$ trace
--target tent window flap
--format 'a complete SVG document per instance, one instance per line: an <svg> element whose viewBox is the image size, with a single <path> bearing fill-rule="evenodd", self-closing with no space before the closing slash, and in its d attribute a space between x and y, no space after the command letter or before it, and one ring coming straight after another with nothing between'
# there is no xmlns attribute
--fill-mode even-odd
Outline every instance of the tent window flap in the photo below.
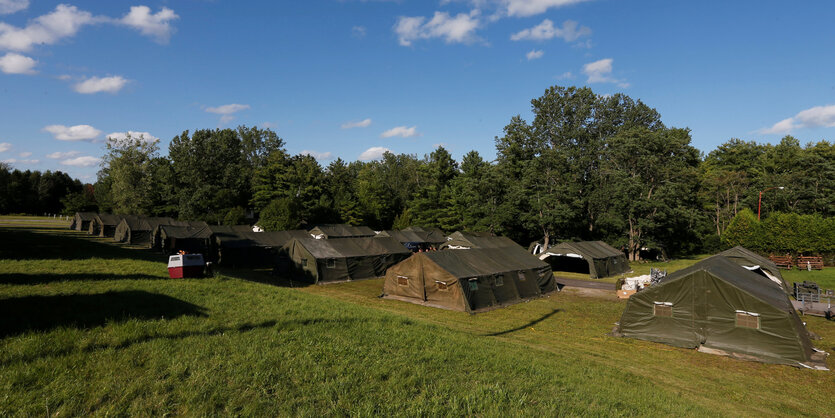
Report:
<svg viewBox="0 0 835 418"><path fill-rule="evenodd" d="M406 276L397 276L397 281L398 285L403 286L408 286L409 284L409 278Z"/></svg>
<svg viewBox="0 0 835 418"><path fill-rule="evenodd" d="M663 317L673 317L673 304L670 302L654 302L653 308L653 312L654 316Z"/></svg>
<svg viewBox="0 0 835 418"><path fill-rule="evenodd" d="M435 281L437 288L440 291L447 291L449 288L448 284L444 282L440 281Z"/></svg>
<svg viewBox="0 0 835 418"><path fill-rule="evenodd" d="M736 313L736 326L745 328L760 329L760 318L759 314L745 311L737 310Z"/></svg>

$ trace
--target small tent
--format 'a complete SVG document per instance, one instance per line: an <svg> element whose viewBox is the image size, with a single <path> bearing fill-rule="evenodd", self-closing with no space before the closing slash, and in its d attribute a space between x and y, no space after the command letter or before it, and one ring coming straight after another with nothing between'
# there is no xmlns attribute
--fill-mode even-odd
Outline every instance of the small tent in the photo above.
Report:
<svg viewBox="0 0 835 418"><path fill-rule="evenodd" d="M433 234L424 231L402 230L383 230L375 236L380 238L387 237L394 238L411 251L417 251L423 249L436 248L447 240L443 237L438 237Z"/></svg>
<svg viewBox="0 0 835 418"><path fill-rule="evenodd" d="M613 332L614 335L640 339L730 356L742 359L809 367L819 367L820 354L812 346L807 332L782 286L763 275L745 268L724 256L716 255L668 275L658 283L631 296L618 325Z"/></svg>
<svg viewBox="0 0 835 418"><path fill-rule="evenodd" d="M480 249L423 252L414 254L408 259L390 268L386 274L383 290L383 297L452 310L475 312L515 303L547 293L556 289L554 278L549 265L528 254L524 249L498 248L484 248Z"/></svg>
<svg viewBox="0 0 835 418"><path fill-rule="evenodd" d="M70 225L70 229L78 231L83 231L88 232L90 227L90 223L94 218L97 214L93 212L76 212Z"/></svg>
<svg viewBox="0 0 835 418"><path fill-rule="evenodd" d="M116 228L123 218L123 216L110 214L102 214L100 213L93 217L89 226L88 233L101 237L108 237L112 238L114 236Z"/></svg>
<svg viewBox="0 0 835 418"><path fill-rule="evenodd" d="M352 238L361 237L373 237L377 234L367 226L354 226L346 224L324 224L322 225L317 225L309 230L310 235L318 239Z"/></svg>
<svg viewBox="0 0 835 418"><path fill-rule="evenodd" d="M114 235L114 240L133 245L139 245L151 248L153 244L158 225L182 225L183 223L167 217L150 217L128 216L123 219L116 228Z"/></svg>
<svg viewBox="0 0 835 418"><path fill-rule="evenodd" d="M292 277L316 284L331 282L365 279L383 276L389 267L409 257L412 253L396 240L390 237L376 238L363 237L326 240L309 237L292 239L284 248L277 271L281 274L288 274Z"/></svg>
<svg viewBox="0 0 835 418"><path fill-rule="evenodd" d="M602 241L585 241L583 242L564 242L550 247L538 255L539 259L549 263L554 271L563 271L589 274L591 278L601 278L629 272L631 268L624 254Z"/></svg>
<svg viewBox="0 0 835 418"><path fill-rule="evenodd" d="M209 225L203 221L186 221L176 220L169 218L148 218L151 219L161 219L152 229L150 240L150 248L157 250L162 250L161 232L161 228L165 226L190 227L193 228L205 228ZM189 233L181 229L181 232L186 235L182 238L186 238ZM172 229L170 233L175 235L179 234Z"/></svg>

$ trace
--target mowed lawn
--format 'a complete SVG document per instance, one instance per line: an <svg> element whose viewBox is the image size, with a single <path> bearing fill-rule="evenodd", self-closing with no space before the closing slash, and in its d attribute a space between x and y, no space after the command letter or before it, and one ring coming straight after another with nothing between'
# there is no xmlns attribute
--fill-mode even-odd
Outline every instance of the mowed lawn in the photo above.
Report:
<svg viewBox="0 0 835 418"><path fill-rule="evenodd" d="M831 416L835 410L833 373L739 361L668 346L607 336L626 304L604 293L565 291L532 301L476 315L440 310L379 298L381 279L323 286L293 287L260 271L228 271L208 279L168 280L163 256L43 224L7 225L0 220L0 415L162 414L329 415L630 415L808 415ZM806 316L809 328L822 337L815 345L830 352L835 351L835 322ZM833 268L815 276L832 277Z"/></svg>

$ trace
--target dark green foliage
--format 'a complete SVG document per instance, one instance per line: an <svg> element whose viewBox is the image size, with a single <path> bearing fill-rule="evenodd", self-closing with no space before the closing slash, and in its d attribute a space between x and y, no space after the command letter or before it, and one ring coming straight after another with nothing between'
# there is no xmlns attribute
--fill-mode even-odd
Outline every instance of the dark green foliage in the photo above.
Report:
<svg viewBox="0 0 835 418"><path fill-rule="evenodd" d="M747 208L738 213L731 222L722 237L723 243L727 246L740 245L764 253L787 254L822 254L835 252L835 218L831 217L827 218L818 214L802 215L794 213L774 213L757 222L755 214Z"/></svg>
<svg viewBox="0 0 835 418"><path fill-rule="evenodd" d="M239 206L229 209L223 220L223 225L240 225L244 224L246 220L246 216L245 209Z"/></svg>
<svg viewBox="0 0 835 418"><path fill-rule="evenodd" d="M75 196L72 200L82 207L95 207L95 203L84 200L90 195L80 196L85 191L81 182L60 171L21 171L13 168L8 164L0 162L0 213L57 214L66 212L64 201L71 195Z"/></svg>
<svg viewBox="0 0 835 418"><path fill-rule="evenodd" d="M262 210L257 224L267 231L277 231L298 229L302 224L301 210L296 203L296 200L288 197L275 199Z"/></svg>

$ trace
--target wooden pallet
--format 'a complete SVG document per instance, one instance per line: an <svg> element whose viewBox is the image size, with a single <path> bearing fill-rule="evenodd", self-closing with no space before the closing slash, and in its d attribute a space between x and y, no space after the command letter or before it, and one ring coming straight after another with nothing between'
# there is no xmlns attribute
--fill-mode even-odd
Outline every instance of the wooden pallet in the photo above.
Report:
<svg viewBox="0 0 835 418"><path fill-rule="evenodd" d="M782 256L770 255L769 260L776 264L778 268L786 269L790 270L794 263L792 258L790 255Z"/></svg>
<svg viewBox="0 0 835 418"><path fill-rule="evenodd" d="M823 261L822 257L818 256L799 256L796 260L796 265L798 269L802 270L806 270L810 268L814 270L823 270Z"/></svg>

